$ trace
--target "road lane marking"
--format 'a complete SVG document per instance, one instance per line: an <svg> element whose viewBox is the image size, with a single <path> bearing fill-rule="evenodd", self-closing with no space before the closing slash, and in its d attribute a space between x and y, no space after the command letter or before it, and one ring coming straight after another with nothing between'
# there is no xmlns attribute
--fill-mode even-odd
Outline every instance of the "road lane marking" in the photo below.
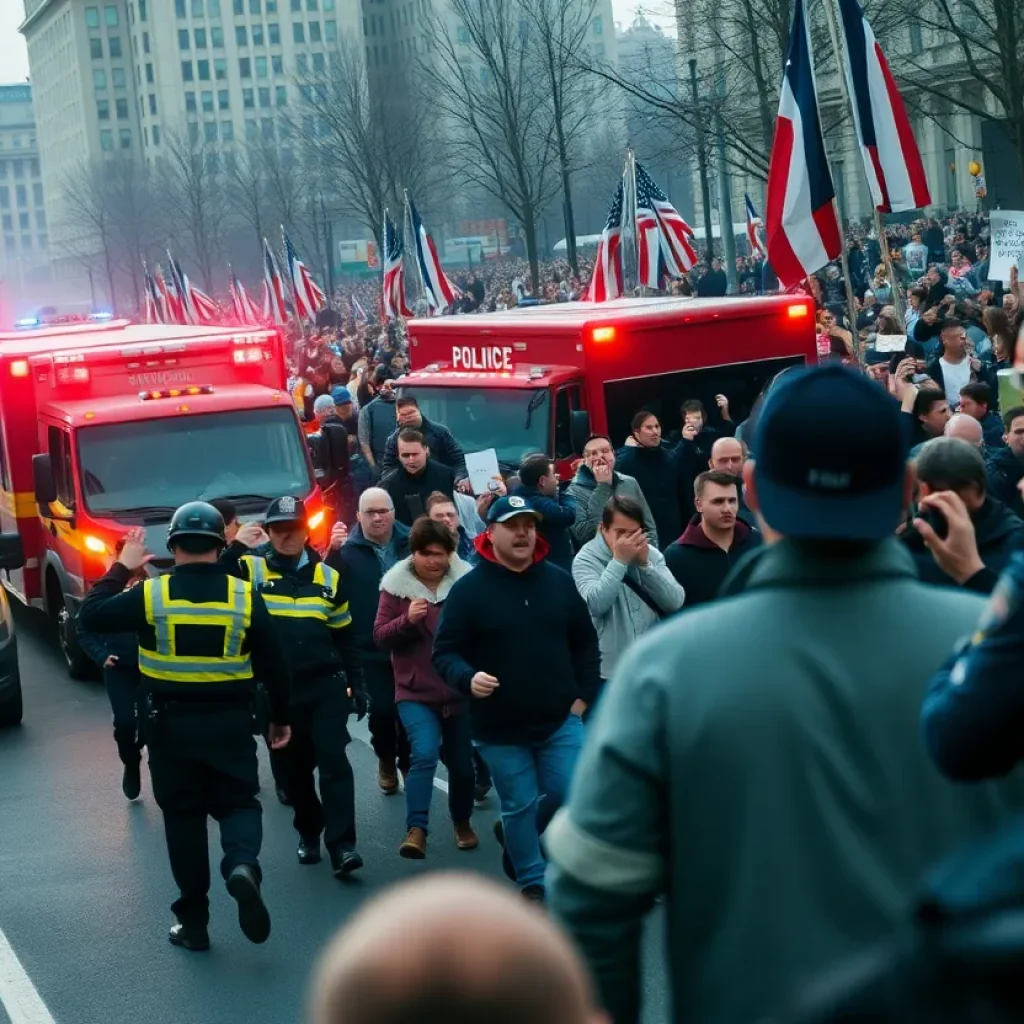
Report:
<svg viewBox="0 0 1024 1024"><path fill-rule="evenodd" d="M0 1003L10 1020L10 1024L55 1024L54 1020L3 932L0 928Z"/></svg>
<svg viewBox="0 0 1024 1024"><path fill-rule="evenodd" d="M435 775L433 781L433 785L443 793L448 794L449 792L449 787L446 780L439 778ZM357 736L353 738L372 750L371 742L361 736Z"/></svg>

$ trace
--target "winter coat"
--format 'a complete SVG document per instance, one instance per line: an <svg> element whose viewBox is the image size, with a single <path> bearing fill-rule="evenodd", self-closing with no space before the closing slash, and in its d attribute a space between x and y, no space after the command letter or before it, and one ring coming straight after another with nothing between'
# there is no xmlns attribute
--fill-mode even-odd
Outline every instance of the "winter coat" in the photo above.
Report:
<svg viewBox="0 0 1024 1024"><path fill-rule="evenodd" d="M527 499L533 508L543 517L538 525L538 531L548 545L548 561L567 572L571 572L573 554L570 537L577 512L575 497L567 490L560 492L557 497L550 497L539 492L536 488L520 485L512 490L511 495Z"/></svg>
<svg viewBox="0 0 1024 1024"><path fill-rule="evenodd" d="M432 459L451 468L454 472L456 480L466 479L467 475L464 453L461 446L450 429L443 425L431 422L424 417L421 425L418 429L423 435ZM387 474L400 467L397 449L400 429L395 429L387 439L386 448L381 469L382 474Z"/></svg>
<svg viewBox="0 0 1024 1024"><path fill-rule="evenodd" d="M629 498L637 502L643 511L645 529L650 547L656 548L658 544L657 530L649 506L639 485L634 478L613 470L611 483L598 484L589 466L581 463L568 489L576 502L576 518L571 528L572 537L579 548L595 538L604 509L610 499L616 495Z"/></svg>
<svg viewBox="0 0 1024 1024"><path fill-rule="evenodd" d="M722 585L736 563L749 551L759 546L762 541L761 534L739 518L736 522L733 543L727 552L704 534L699 515L695 515L680 538L671 544L664 553L665 561L670 572L686 593L685 607L688 608L714 600L720 595Z"/></svg>
<svg viewBox="0 0 1024 1024"><path fill-rule="evenodd" d="M360 409L358 420L358 438L361 449L367 446L371 451L379 472L386 453L388 440L395 429L397 415L394 397L386 398L381 394Z"/></svg>
<svg viewBox="0 0 1024 1024"><path fill-rule="evenodd" d="M437 461L431 455L420 475L410 475L402 465L381 478L380 486L389 493L394 503L397 522L410 527L417 518L426 514L426 502L432 493L439 492L454 500L455 478L451 468Z"/></svg>
<svg viewBox="0 0 1024 1024"><path fill-rule="evenodd" d="M411 555L400 561L385 574L380 585L380 600L374 627L374 641L379 650L389 652L394 672L396 701L406 700L426 704L438 709L444 716L465 712L467 703L464 695L449 687L437 673L432 664L432 647L443 604L456 581L471 571L471 566L454 554L447 573L442 579L435 594L416 577ZM427 615L416 623L409 622L408 609L414 599L428 601Z"/></svg>
<svg viewBox="0 0 1024 1024"><path fill-rule="evenodd" d="M684 503L681 467L677 454L667 447L649 448L638 446L627 446L617 451L617 468L637 481L647 502L654 520L657 534L663 540L681 535L683 522L681 508ZM692 502L692 489L688 500Z"/></svg>

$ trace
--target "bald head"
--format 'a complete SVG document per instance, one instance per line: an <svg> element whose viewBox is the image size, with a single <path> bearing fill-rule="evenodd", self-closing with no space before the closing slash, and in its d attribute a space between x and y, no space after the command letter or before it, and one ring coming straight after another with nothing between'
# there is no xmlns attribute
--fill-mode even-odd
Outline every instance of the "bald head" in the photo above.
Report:
<svg viewBox="0 0 1024 1024"><path fill-rule="evenodd" d="M447 874L420 878L397 885L366 905L330 944L319 965L314 985L312 1024L447 1024L452 1021L469 1024L600 1024L606 1018L594 1008L592 992L581 962L565 937L547 917L501 886L475 875Z"/></svg>
<svg viewBox="0 0 1024 1024"><path fill-rule="evenodd" d="M395 506L390 495L386 490L376 487L370 487L360 495L358 511L362 512L378 507L382 508L386 507L393 510Z"/></svg>
<svg viewBox="0 0 1024 1024"><path fill-rule="evenodd" d="M952 416L947 422L944 429L944 436L963 440L978 448L983 447L983 432L981 424L972 416L960 413Z"/></svg>
<svg viewBox="0 0 1024 1024"><path fill-rule="evenodd" d="M709 467L713 470L725 472L738 477L741 473L743 464L747 455L747 449L744 443L733 437L723 437L715 441L711 450L709 462Z"/></svg>

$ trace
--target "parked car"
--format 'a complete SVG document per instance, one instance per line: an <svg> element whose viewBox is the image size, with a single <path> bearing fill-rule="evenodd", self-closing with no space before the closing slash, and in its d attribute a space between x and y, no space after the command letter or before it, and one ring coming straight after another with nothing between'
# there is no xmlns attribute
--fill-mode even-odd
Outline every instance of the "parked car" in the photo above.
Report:
<svg viewBox="0 0 1024 1024"><path fill-rule="evenodd" d="M15 726L21 723L23 715L23 703L18 656L18 648L13 615L6 591L0 586L0 727ZM0 570L12 571L22 569L24 562L24 555L20 537L15 534L0 534Z"/></svg>

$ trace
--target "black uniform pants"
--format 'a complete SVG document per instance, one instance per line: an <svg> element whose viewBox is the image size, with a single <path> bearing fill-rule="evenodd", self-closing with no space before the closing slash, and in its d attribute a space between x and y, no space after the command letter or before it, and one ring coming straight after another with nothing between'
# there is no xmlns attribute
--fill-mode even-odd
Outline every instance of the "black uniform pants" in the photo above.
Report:
<svg viewBox="0 0 1024 1024"><path fill-rule="evenodd" d="M370 703L368 722L372 749L379 759L392 765L396 763L403 774L408 774L410 761L410 747L407 735L398 714L395 702L395 684L393 671L390 662L364 660L363 667L365 684Z"/></svg>
<svg viewBox="0 0 1024 1024"><path fill-rule="evenodd" d="M140 677L137 670L115 666L103 668L104 681L113 715L113 733L119 756L123 764L139 763L141 756L141 743L138 738L137 719L137 699Z"/></svg>
<svg viewBox="0 0 1024 1024"><path fill-rule="evenodd" d="M258 798L258 764L249 708L205 709L198 706L187 708L170 707L161 711L158 723L147 728L146 740L154 797L163 814L167 846L172 873L181 895L171 906L180 923L205 927L209 918L208 894L210 883L207 818L212 816L219 824L222 851L221 874L225 879L238 865L249 865L260 879L258 859L262 841L262 811Z"/></svg>
<svg viewBox="0 0 1024 1024"><path fill-rule="evenodd" d="M323 833L327 850L354 849L356 840L353 772L345 750L351 739L347 727L351 703L339 681L335 680L336 687L313 699L294 704L290 710L292 737L284 751L288 763L287 786L294 811L293 824L301 837L311 839ZM314 779L314 768L319 770L319 798Z"/></svg>

